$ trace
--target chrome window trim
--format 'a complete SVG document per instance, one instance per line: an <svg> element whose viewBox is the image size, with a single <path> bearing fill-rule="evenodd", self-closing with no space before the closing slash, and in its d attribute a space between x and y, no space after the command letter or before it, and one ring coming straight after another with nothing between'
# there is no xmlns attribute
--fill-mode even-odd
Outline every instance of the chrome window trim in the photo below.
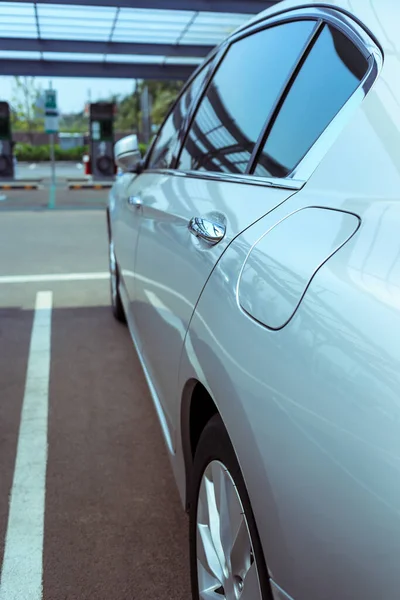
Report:
<svg viewBox="0 0 400 600"><path fill-rule="evenodd" d="M207 62L212 63L209 75L187 113L181 132L182 138L178 139L174 151L174 157L171 169L147 169L146 172L161 173L184 177L234 182L244 184L285 189L300 190L308 181L370 90L381 72L383 64L383 54L371 33L367 32L356 17L338 8L322 4L284 10L262 19L235 32L208 56ZM313 20L317 22L331 24L344 33L360 51L369 62L369 68L359 86L318 138L292 172L284 178L260 177L251 173L239 174L190 170L184 171L176 168L188 134L194 118L210 83L227 52L233 43L275 25L291 22L298 20ZM199 66L183 89L177 100L183 95L196 75L205 67L206 62ZM250 158L248 169L253 169L257 163L258 152ZM285 97L291 76L287 81L278 102ZM260 139L267 127L267 122L255 147L261 146ZM307 53L309 46L307 44L299 61ZM270 120L275 115L269 115Z"/></svg>
<svg viewBox="0 0 400 600"><path fill-rule="evenodd" d="M185 127L172 167L180 171L177 167L190 129L210 84L215 76L226 55L233 44L238 42L247 37L274 26L297 21L315 21L315 28L310 37L306 42L292 70L288 75L277 100L277 104L283 96L292 77L293 73L307 51L314 37L316 28L318 28L320 19L309 11L296 10L290 12L290 17L286 16L287 13L282 14L278 17L265 19L254 28L239 31L233 34L226 40L221 45L217 50L215 55L212 71L208 79L206 84L198 95L196 103L193 103L190 117L185 122ZM252 154L247 165L246 173L237 175L253 175L248 173L249 169L253 164L253 154ZM266 123L265 123L255 144L255 148L258 148L260 138L265 130ZM275 105L271 113L266 118L266 122L274 115ZM270 181L278 178L262 178ZM288 187L283 184L283 188ZM189 171L181 171L187 173ZM190 171L192 173L196 171Z"/></svg>
<svg viewBox="0 0 400 600"><path fill-rule="evenodd" d="M306 182L294 179L289 180L271 177L262 177L249 174L238 174L221 172L201 171L191 170L193 171L184 171L172 169L148 169L144 173L155 174L162 174L171 176L192 178L199 179L205 179L217 181L259 186L284 189L300 190Z"/></svg>
<svg viewBox="0 0 400 600"><path fill-rule="evenodd" d="M260 153L264 146L270 132L270 127L274 120L281 110L283 103L294 82L297 78L300 71L310 52L317 40L324 26L324 21L320 19L316 20L312 20L315 24L313 29L302 51L299 55L297 60L290 72L279 94L276 99L274 104L264 123L263 127L254 146L252 153L246 168L246 174L254 175Z"/></svg>
<svg viewBox="0 0 400 600"><path fill-rule="evenodd" d="M349 17L338 9L330 8L323 8L320 13L326 16L321 18L335 26L343 32L356 46L363 54L367 59L377 47L371 36L367 34L366 30L362 28L360 24L355 20Z"/></svg>
<svg viewBox="0 0 400 600"><path fill-rule="evenodd" d="M369 58L369 68L363 80L355 91L311 147L307 153L290 174L287 175L286 179L301 180L305 182L309 180L312 175L324 158L354 114L363 101L379 75L383 62L372 53Z"/></svg>
<svg viewBox="0 0 400 600"><path fill-rule="evenodd" d="M315 4L305 3L301 6L296 6L292 8L287 8L281 9L278 4L268 10L270 14L266 15L255 16L250 23L246 23L232 33L232 37L241 36L246 32L250 31L255 31L265 27L265 23L273 22L278 19L281 19L288 16L296 15L301 12L303 14L318 15L317 18L322 18L323 14L330 14L337 18L341 18L342 22L349 25L351 28L355 29L363 46L368 49L372 40L373 46L379 46L379 41L370 29L354 14L342 7L322 2Z"/></svg>
<svg viewBox="0 0 400 600"><path fill-rule="evenodd" d="M277 23L281 18L285 23L289 14L298 18L302 15L316 19L323 25L327 23L337 28L350 40L369 62L369 67L363 79L355 91L313 144L303 158L284 179L285 181L292 180L307 182L315 171L346 125L371 88L378 76L383 64L383 56L379 47L357 21L336 9L329 7L316 7L304 9L295 9L275 16L272 22ZM255 169L260 150L265 144L267 138L263 140L262 134L257 144L248 168L251 172ZM286 96L290 93L290 80L278 103L283 104ZM270 124L266 123L263 133L269 129ZM309 51L309 45L302 55L305 56ZM261 23L257 23L259 27L250 31L256 31L260 29ZM275 112L270 118L270 122L275 118ZM312 39L309 44L314 44ZM268 23L272 21L268 19Z"/></svg>

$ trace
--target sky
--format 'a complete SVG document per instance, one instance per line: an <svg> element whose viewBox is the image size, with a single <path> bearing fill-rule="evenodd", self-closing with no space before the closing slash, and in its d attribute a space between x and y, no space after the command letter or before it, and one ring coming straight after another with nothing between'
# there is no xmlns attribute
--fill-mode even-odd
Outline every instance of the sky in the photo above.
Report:
<svg viewBox="0 0 400 600"><path fill-rule="evenodd" d="M58 77L53 77L51 80L53 89L57 90L58 103L58 107L61 113L78 112L83 110L86 102L88 101L90 92L92 102L109 97L113 94L121 94L126 95L134 92L135 80L129 79L72 78ZM0 100L11 102L13 97L14 78L9 76L0 76ZM49 87L50 78L36 77L35 79L38 85L45 89Z"/></svg>

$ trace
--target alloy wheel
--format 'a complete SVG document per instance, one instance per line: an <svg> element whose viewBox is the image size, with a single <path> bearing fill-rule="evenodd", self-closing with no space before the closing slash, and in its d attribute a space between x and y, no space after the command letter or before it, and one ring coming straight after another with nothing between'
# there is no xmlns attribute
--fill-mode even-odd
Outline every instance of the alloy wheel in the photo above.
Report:
<svg viewBox="0 0 400 600"><path fill-rule="evenodd" d="M197 510L197 525L196 544L199 597L203 600L262 600L259 577L248 526L242 503L234 481L227 468L219 460L210 462L204 472L200 485Z"/></svg>

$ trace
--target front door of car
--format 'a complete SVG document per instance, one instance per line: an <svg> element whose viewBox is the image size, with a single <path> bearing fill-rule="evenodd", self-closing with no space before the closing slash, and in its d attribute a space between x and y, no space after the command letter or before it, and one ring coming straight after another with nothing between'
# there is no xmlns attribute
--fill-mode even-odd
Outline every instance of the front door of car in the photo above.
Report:
<svg viewBox="0 0 400 600"><path fill-rule="evenodd" d="M137 186L137 180L141 177L133 173L124 173L118 177L111 191L110 198L110 209L113 214L113 224L112 228L114 248L119 270L120 282L120 293L126 305L130 304L128 299L133 298L135 286L134 270L140 221L141 215L139 201L135 194ZM128 310L126 315L130 327L134 329L133 317L132 312Z"/></svg>
<svg viewBox="0 0 400 600"><path fill-rule="evenodd" d="M114 186L115 206L116 251L117 259L121 273L122 292L125 302L128 307L127 316L129 326L140 349L140 340L137 332L136 315L132 309L137 283L135 270L139 230L144 213L143 206L143 198L148 182L146 172L139 174L124 174ZM150 150L152 162L157 161L158 165L167 168L172 162L187 112L206 81L212 65L211 59L191 81L163 125L153 146Z"/></svg>
<svg viewBox="0 0 400 600"><path fill-rule="evenodd" d="M229 48L207 88L192 121L175 171L165 169L156 144L147 170L134 183L135 193L141 200L141 221L135 268L135 292L131 308L136 328L135 335L139 343L144 363L163 411L173 445L177 414L177 380L180 357L186 332L197 301L216 263L231 241L246 228L295 193L296 184L277 187L253 178L244 176L257 140L270 113L316 26L314 21L295 21L268 28L234 42Z"/></svg>
<svg viewBox="0 0 400 600"><path fill-rule="evenodd" d="M114 204L115 249L121 276L121 292L128 307L128 322L137 342L139 342L136 332L136 326L133 312L130 307L135 295L136 280L135 275L135 269L138 235L143 214L141 193L146 184L147 180L144 174L137 174L125 173L117 181L113 188L113 196L111 200ZM165 167L169 166L173 158L173 151L177 146L179 135L182 129L187 108L186 103L190 103L201 88L202 84L206 79L212 64L208 63L193 80L187 92L179 101L163 125L156 141L155 147L151 149L152 157Z"/></svg>

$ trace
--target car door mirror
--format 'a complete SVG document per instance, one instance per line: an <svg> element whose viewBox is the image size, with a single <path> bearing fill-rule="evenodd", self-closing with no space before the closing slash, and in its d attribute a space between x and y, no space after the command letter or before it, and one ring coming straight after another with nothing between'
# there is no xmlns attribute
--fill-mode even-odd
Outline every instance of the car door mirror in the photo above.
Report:
<svg viewBox="0 0 400 600"><path fill-rule="evenodd" d="M142 157L139 148L138 140L137 136L134 134L123 138L116 143L114 147L114 156L117 166L124 172L136 172L140 167Z"/></svg>

